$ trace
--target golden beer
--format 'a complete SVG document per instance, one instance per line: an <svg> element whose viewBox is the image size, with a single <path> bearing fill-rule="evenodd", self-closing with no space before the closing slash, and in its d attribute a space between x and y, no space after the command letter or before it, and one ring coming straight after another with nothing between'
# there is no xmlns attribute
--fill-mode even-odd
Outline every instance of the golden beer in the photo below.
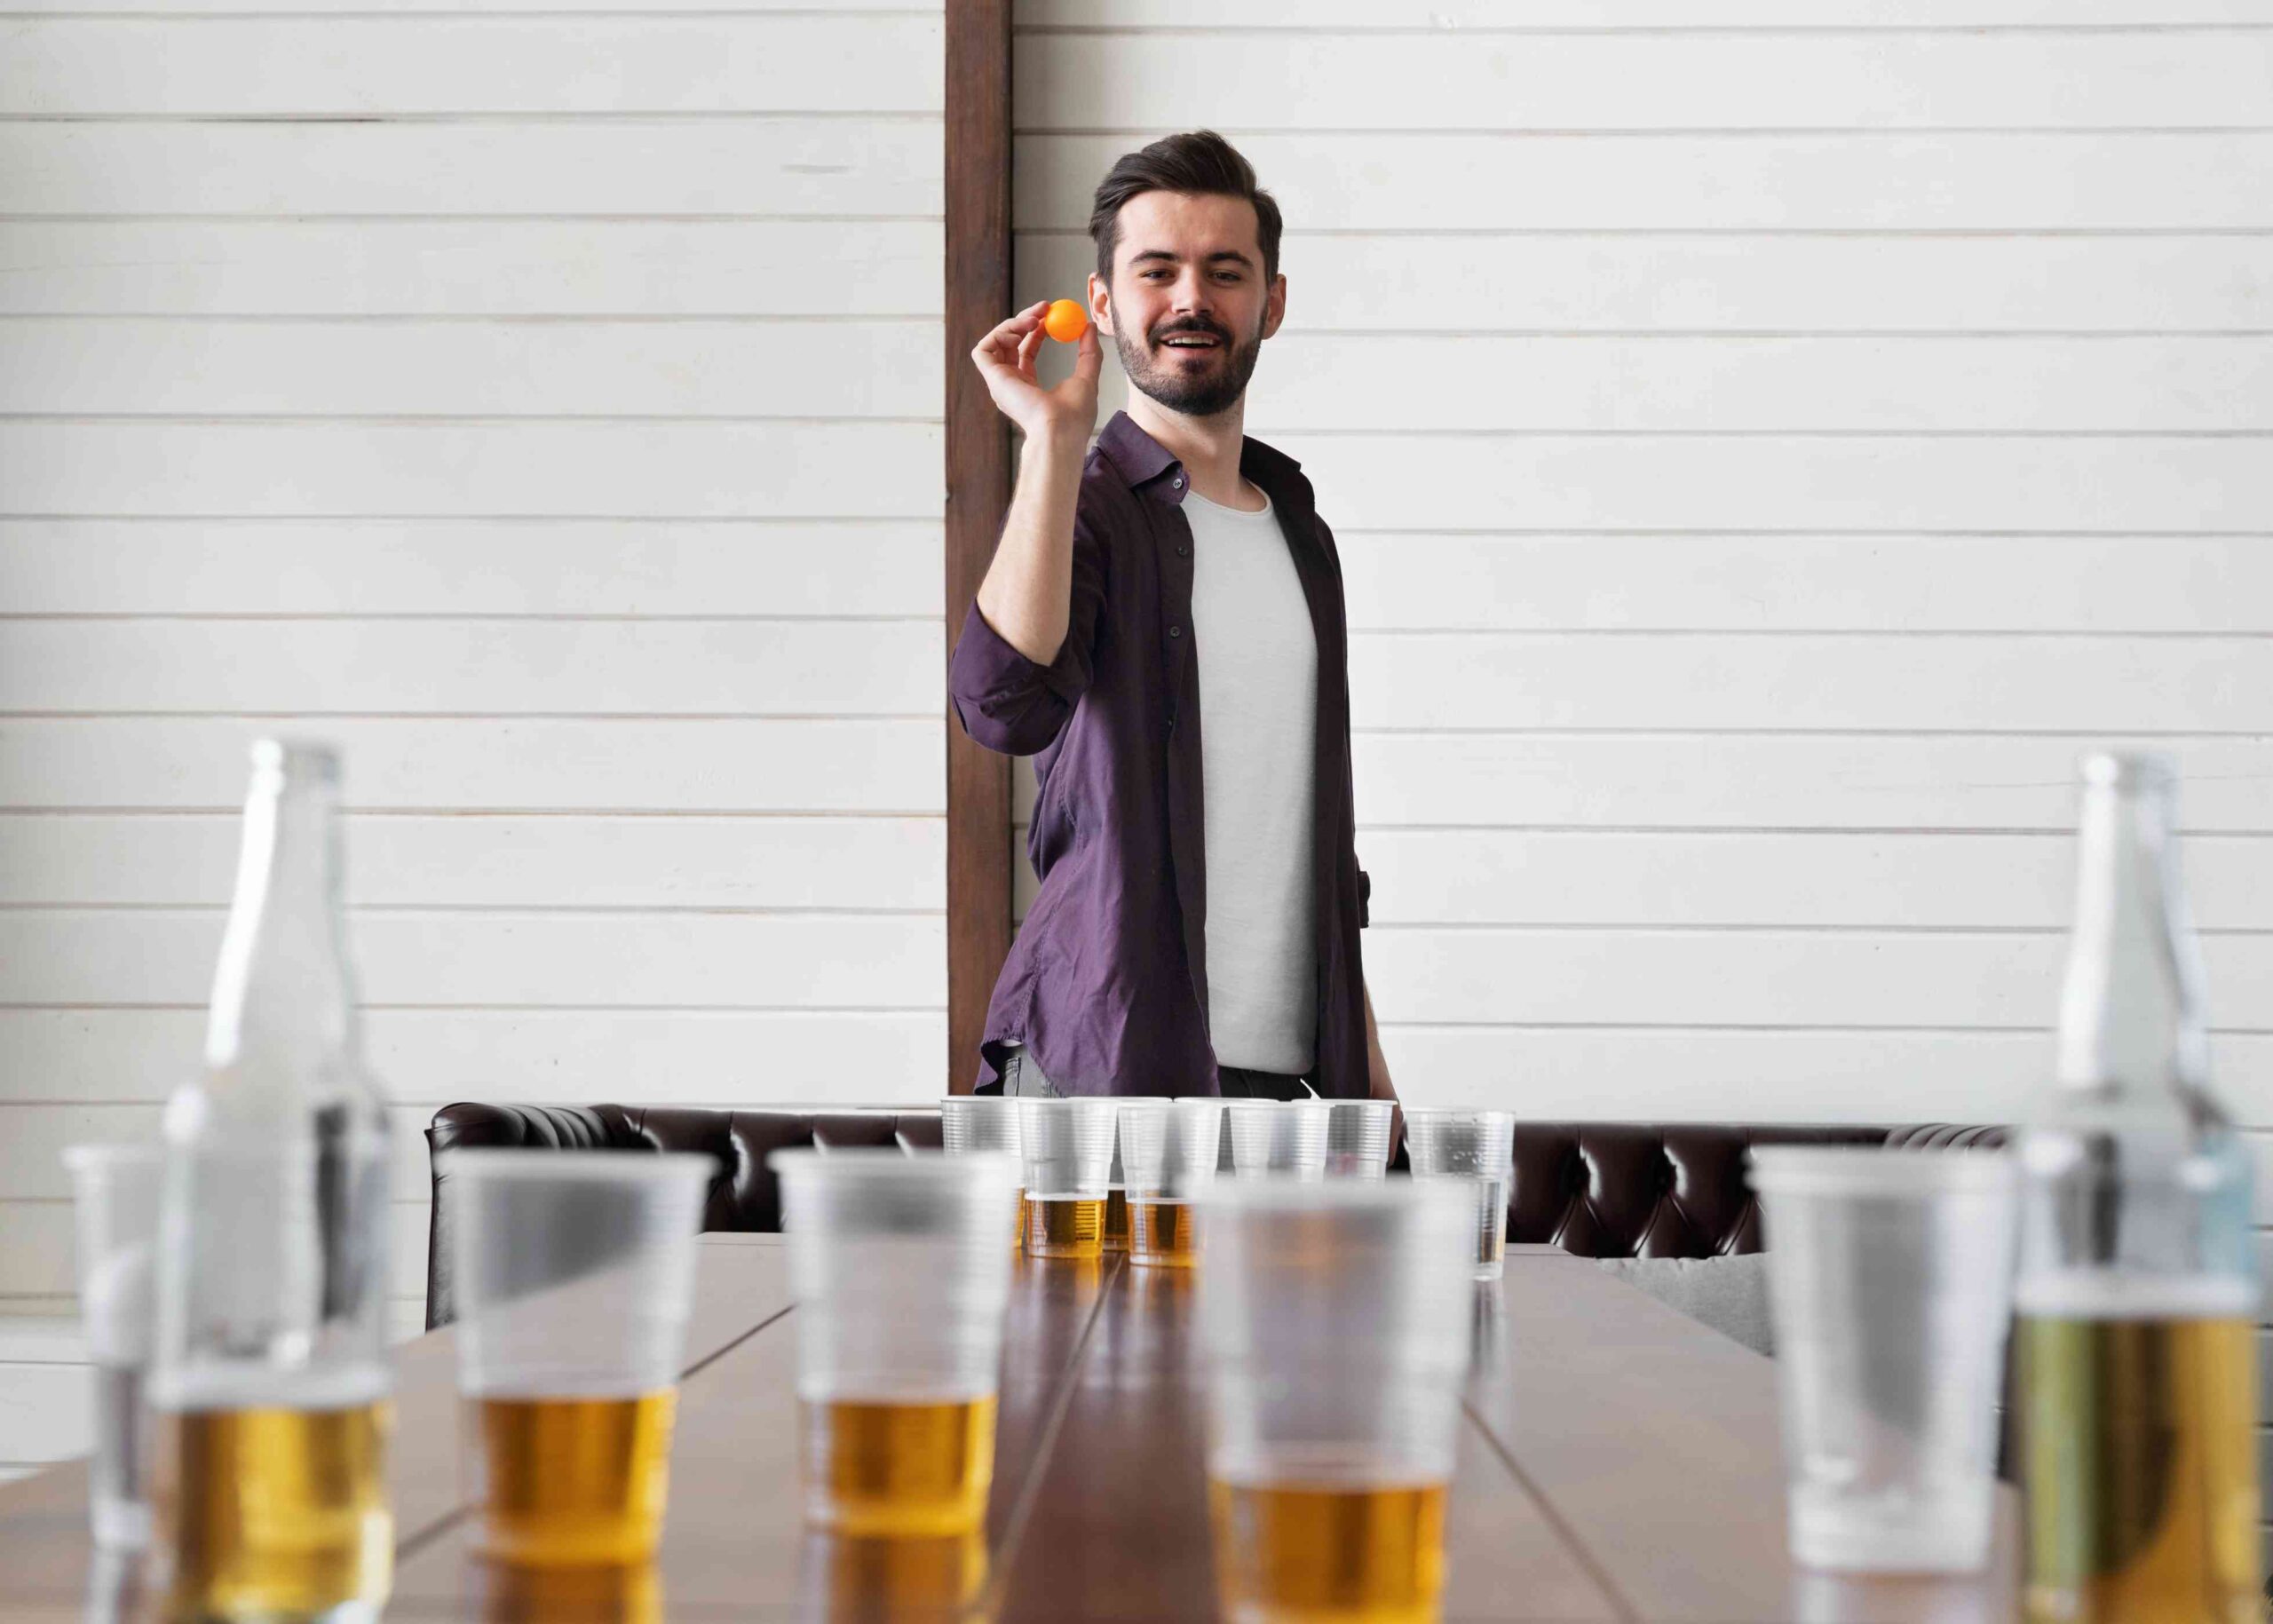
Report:
<svg viewBox="0 0 2273 1624"><path fill-rule="evenodd" d="M1129 1203L1131 1264L1176 1268L1192 1268L1196 1259L1197 1217L1192 1206L1183 1201L1161 1200L1138 1200Z"/></svg>
<svg viewBox="0 0 2273 1624"><path fill-rule="evenodd" d="M995 1437L996 1398L991 1394L980 1398L926 1402L836 1400L800 1404L807 1520L848 1535L944 1535L965 1533L982 1524L992 1480Z"/></svg>
<svg viewBox="0 0 2273 1624"><path fill-rule="evenodd" d="M1014 1254L1023 1251L1026 1244L1026 1203L1024 1189L1017 1191L1014 1217L1014 1229L1012 1247Z"/></svg>
<svg viewBox="0 0 2273 1624"><path fill-rule="evenodd" d="M385 1462L391 1409L382 1401L322 1409L242 1408L185 1410L165 1417L159 1511L170 1530L176 1564L170 1613L176 1619L313 1617L348 1609L346 1616L376 1618L391 1588L393 1524L387 1496Z"/></svg>
<svg viewBox="0 0 2273 1624"><path fill-rule="evenodd" d="M1129 1208L1124 1187L1118 1185L1109 1187L1103 1223L1102 1249L1106 1252L1127 1252L1129 1248Z"/></svg>
<svg viewBox="0 0 2273 1624"><path fill-rule="evenodd" d="M1445 1489L1442 1485L1364 1486L1233 1484L1210 1477L1219 1593L1224 1615L1239 1624L1422 1624L1436 1619L1442 1584Z"/></svg>
<svg viewBox="0 0 2273 1624"><path fill-rule="evenodd" d="M1026 1248L1029 1256L1093 1258L1101 1256L1105 1200L1032 1196L1027 1200L1028 1221Z"/></svg>
<svg viewBox="0 0 2273 1624"><path fill-rule="evenodd" d="M577 1620L588 1624L663 1624L665 1615L661 1579L652 1565L560 1567L527 1567L499 1563L483 1565L478 1580L482 1624L567 1624Z"/></svg>
<svg viewBox="0 0 2273 1624"><path fill-rule="evenodd" d="M480 1454L475 1475L484 1517L483 1550L503 1562L534 1567L638 1564L653 1556L664 1516L676 1393L669 1389L626 1398L484 1398L475 1401Z"/></svg>
<svg viewBox="0 0 2273 1624"><path fill-rule="evenodd" d="M2187 1620L2235 1624L2264 1617L2259 1575L2253 1328L2248 1318L2130 1319L2023 1316L2016 1327L2024 1376L2029 1554L2026 1604L2030 1619L2088 1624Z"/></svg>

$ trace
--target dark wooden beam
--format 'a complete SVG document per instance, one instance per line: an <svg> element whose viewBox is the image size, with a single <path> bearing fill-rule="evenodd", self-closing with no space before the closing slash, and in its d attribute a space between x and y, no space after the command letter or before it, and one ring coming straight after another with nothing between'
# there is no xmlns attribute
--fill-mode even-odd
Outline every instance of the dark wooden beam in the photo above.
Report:
<svg viewBox="0 0 2273 1624"><path fill-rule="evenodd" d="M1010 432L969 358L969 351L1011 311L1010 139L1010 0L946 0L945 169L946 519L944 612L949 644L957 636L992 555L1010 491ZM948 1037L946 1089L964 1093L973 1085L986 1003L1010 940L1010 783L1008 759L980 749L965 737L951 709L946 717Z"/></svg>

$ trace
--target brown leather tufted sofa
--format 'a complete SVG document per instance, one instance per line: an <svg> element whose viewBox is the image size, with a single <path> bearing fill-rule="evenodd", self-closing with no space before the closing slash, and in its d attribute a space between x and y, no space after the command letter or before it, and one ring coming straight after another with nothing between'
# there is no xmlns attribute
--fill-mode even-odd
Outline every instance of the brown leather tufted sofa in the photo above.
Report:
<svg viewBox="0 0 2273 1624"><path fill-rule="evenodd" d="M2002 1143L2003 1129L1991 1127L1762 1126L1518 1122L1509 1230L1511 1241L1553 1244L1586 1256L1709 1256L1761 1249L1758 1208L1744 1178L1745 1152L1754 1144L1876 1144L1895 1149ZM432 1153L471 1146L563 1150L688 1151L709 1153L720 1163L709 1193L704 1228L714 1231L779 1231L780 1192L764 1158L775 1149L813 1145L938 1148L941 1135L937 1110L884 1107L830 1112L776 1108L739 1110L604 1105L579 1107L456 1104L439 1111L426 1134ZM427 1324L438 1327L454 1318L447 1245L453 1215L446 1176L435 1162L428 1267Z"/></svg>

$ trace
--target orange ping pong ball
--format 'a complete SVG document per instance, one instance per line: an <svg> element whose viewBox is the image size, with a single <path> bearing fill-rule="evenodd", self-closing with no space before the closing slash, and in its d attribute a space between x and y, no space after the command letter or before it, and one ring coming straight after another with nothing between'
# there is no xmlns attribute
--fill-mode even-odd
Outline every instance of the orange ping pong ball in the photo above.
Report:
<svg viewBox="0 0 2273 1624"><path fill-rule="evenodd" d="M1062 298L1052 302L1044 314L1041 323L1049 337L1057 342L1070 344L1078 342L1088 328L1089 321L1084 306L1073 300Z"/></svg>

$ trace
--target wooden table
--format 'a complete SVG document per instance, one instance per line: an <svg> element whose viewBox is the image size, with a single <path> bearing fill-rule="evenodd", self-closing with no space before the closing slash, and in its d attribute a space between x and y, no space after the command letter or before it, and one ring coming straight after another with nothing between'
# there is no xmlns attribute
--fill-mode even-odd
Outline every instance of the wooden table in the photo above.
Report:
<svg viewBox="0 0 2273 1624"><path fill-rule="evenodd" d="M999 1416L997 1473L985 1533L965 1541L853 1541L806 1532L798 1519L793 1318L778 1237L707 1236L676 1438L667 1531L653 1575L563 1579L530 1589L471 1555L471 1525L459 1489L452 1334L432 1333L400 1351L394 1477L400 1545L390 1620L917 1620L955 1616L958 1596L978 1596L982 1616L1014 1621L1206 1620L1214 1616L1200 1406L1193 1370L1191 1280L1120 1264L1023 1263L1013 1287ZM1783 1620L1985 1621L2014 1616L2018 1542L2016 1498L2000 1493L1996 1564L1977 1580L1843 1580L1794 1570L1786 1557L1772 1364L1683 1318L1580 1259L1537 1248L1510 1251L1504 1281L1478 1292L1475 1353L1448 1520L1445 1620L1667 1620L1748 1624ZM0 1619L63 1622L85 1619L91 1579L115 1589L122 1619L147 1610L132 1573L99 1573L84 1535L84 1466L74 1463L0 1489Z"/></svg>

